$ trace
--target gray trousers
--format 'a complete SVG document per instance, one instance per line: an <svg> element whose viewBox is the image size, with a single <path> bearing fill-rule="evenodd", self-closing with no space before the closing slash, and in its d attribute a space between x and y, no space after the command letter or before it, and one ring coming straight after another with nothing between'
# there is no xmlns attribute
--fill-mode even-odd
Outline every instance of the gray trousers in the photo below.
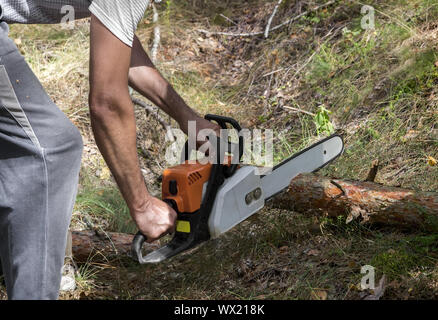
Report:
<svg viewBox="0 0 438 320"><path fill-rule="evenodd" d="M76 195L82 151L82 139L78 130L48 96L8 35L9 28L5 22L0 22L0 256L9 299L57 299L58 295L66 244L67 232Z"/></svg>

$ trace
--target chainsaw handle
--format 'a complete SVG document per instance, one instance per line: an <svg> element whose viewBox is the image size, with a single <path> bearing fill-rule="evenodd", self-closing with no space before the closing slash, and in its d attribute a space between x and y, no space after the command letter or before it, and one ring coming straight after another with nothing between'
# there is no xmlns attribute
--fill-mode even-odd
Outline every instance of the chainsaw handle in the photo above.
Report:
<svg viewBox="0 0 438 320"><path fill-rule="evenodd" d="M204 118L209 121L213 121L217 122L219 126L223 129L228 130L227 124L229 124L236 130L238 134L242 131L240 124L234 119L229 117L211 114L207 114ZM238 164L232 164L232 165L224 169L225 177L231 177L236 171L238 167ZM238 152L239 162L242 157L244 150L244 145L243 136L239 135L238 140L239 138L238 147ZM232 143L228 141L228 149L231 150Z"/></svg>
<svg viewBox="0 0 438 320"><path fill-rule="evenodd" d="M228 117L218 115L208 114L203 117L207 120L211 121L215 121L220 125L222 129L228 129L227 124L229 124L235 129L236 129L239 133L242 129L240 125L235 119Z"/></svg>
<svg viewBox="0 0 438 320"><path fill-rule="evenodd" d="M147 240L147 238L144 234L139 231L138 231L136 235L134 236L131 247L131 254L133 258L135 258L140 264L144 259L141 250L141 249L143 245Z"/></svg>
<svg viewBox="0 0 438 320"><path fill-rule="evenodd" d="M223 129L227 130L228 128L227 124L229 124L236 130L238 134L242 131L240 124L234 119L229 117L211 114L207 114L204 118L209 121L214 121ZM239 161L242 157L244 152L244 143L243 136L239 135L239 140L238 144L227 141L229 153L235 153L232 151L232 145L238 146L238 155ZM232 176L236 171L238 167L238 164L233 164L224 168L225 177L227 178ZM182 163L185 161L189 160L189 156L191 152L188 141L186 141L182 155L181 162ZM220 136L218 137L218 141L217 145L219 151L221 144ZM220 156L223 152L218 152L218 162L220 162Z"/></svg>

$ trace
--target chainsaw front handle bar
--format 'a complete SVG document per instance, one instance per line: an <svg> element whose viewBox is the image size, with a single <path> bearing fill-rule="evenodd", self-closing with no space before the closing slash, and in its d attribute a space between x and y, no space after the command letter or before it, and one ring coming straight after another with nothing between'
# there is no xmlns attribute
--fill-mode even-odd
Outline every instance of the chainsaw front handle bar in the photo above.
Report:
<svg viewBox="0 0 438 320"><path fill-rule="evenodd" d="M238 137L238 144L227 141L228 145L227 151L221 149L221 142L220 137L218 137L217 152L217 160L219 164L224 157L222 155L226 152L233 154L233 156L238 157L239 163L244 153L244 142L243 137L239 134L242 130L240 124L234 119L229 117L210 114L205 115L205 119L211 122L213 121L217 123L222 129L226 130L230 129L227 125L231 125L232 128L237 131ZM226 178L231 177L236 171L239 165L235 163L225 168L224 169L224 174ZM188 160L192 150L189 150L189 145L188 140L184 147L184 155L182 160L186 161ZM233 150L237 150L235 149L238 148L237 154L235 154Z"/></svg>

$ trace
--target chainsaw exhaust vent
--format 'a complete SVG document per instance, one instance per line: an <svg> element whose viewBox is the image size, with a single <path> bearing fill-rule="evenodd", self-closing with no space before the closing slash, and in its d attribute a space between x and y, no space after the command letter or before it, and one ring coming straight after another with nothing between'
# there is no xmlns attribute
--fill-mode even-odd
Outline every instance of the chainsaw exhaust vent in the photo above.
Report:
<svg viewBox="0 0 438 320"><path fill-rule="evenodd" d="M199 172L193 172L195 173L191 173L188 178L189 184L190 185L191 185L203 177L202 176Z"/></svg>

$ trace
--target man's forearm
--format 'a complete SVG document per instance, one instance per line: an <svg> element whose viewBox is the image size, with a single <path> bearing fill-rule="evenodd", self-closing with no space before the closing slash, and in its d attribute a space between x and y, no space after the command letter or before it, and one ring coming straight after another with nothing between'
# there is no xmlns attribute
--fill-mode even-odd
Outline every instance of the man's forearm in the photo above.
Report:
<svg viewBox="0 0 438 320"><path fill-rule="evenodd" d="M183 131L187 133L187 121L192 120L196 120L197 115L184 101L172 87L163 77L155 67L144 50L140 42L137 37L135 37L132 50L131 63L129 74L129 85L152 102L177 121Z"/></svg>
<svg viewBox="0 0 438 320"><path fill-rule="evenodd" d="M91 123L96 142L104 158L115 178L121 192L130 208L131 212L137 210L143 206L148 194L141 172L137 155L136 140L136 130L134 114L131 101L115 101L113 105L109 106L104 103L95 102L91 112ZM124 109L127 111L122 114L106 110L98 110L105 108ZM132 110L126 110L128 108Z"/></svg>
<svg viewBox="0 0 438 320"><path fill-rule="evenodd" d="M141 172L137 153L136 140L136 126L133 106L128 91L128 73L131 56L131 49L123 44L117 39L96 19L92 16L91 35L90 84L90 118L96 142L118 184L119 188L132 212L134 212L145 204L148 194Z"/></svg>

